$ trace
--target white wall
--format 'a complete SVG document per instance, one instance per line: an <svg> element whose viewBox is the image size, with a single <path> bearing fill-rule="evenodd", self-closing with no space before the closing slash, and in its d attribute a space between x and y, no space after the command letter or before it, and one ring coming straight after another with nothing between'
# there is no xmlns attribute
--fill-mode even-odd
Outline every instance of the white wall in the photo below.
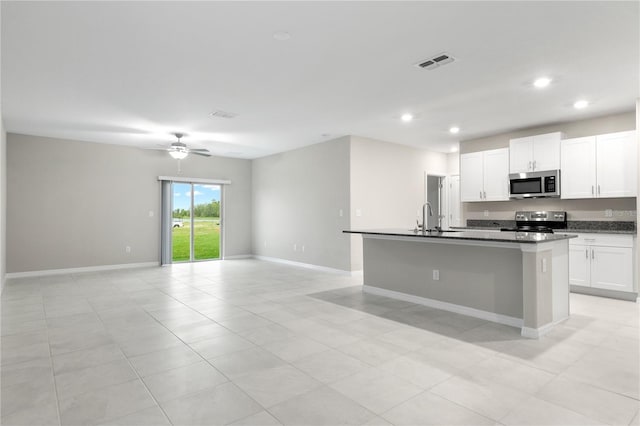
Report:
<svg viewBox="0 0 640 426"><path fill-rule="evenodd" d="M160 261L160 186L157 176L178 176L177 162L163 152L118 146L13 134L9 134L7 140L7 244L10 249L7 255L7 272L22 272ZM225 191L225 256L251 254L251 162L247 160L223 158L191 156L182 161L182 176L215 179L228 179L233 182ZM131 253L125 253L125 246L131 246Z"/></svg>
<svg viewBox="0 0 640 426"><path fill-rule="evenodd" d="M6 249L7 245L7 220L6 222L7 214L7 151L6 134L0 112L0 294L4 288L7 269L7 253Z"/></svg>
<svg viewBox="0 0 640 426"><path fill-rule="evenodd" d="M455 153L451 153L447 154L447 171L449 175L459 175L459 154L460 153L456 152Z"/></svg>
<svg viewBox="0 0 640 426"><path fill-rule="evenodd" d="M415 227L415 220L420 215L421 207L425 200L424 174L447 175L447 159L445 154L422 150L402 145L354 136L351 140L350 180L351 184L351 229L394 228L409 229ZM360 236L352 236L351 264L352 270L362 269L362 245ZM357 216L358 211L362 214Z"/></svg>
<svg viewBox="0 0 640 426"><path fill-rule="evenodd" d="M637 98L636 102L635 111L636 127L639 131L636 132L636 136L639 147L640 145L640 98ZM640 289L640 287L637 282L640 281L640 249L636 248L636 272L635 276L636 281L635 286L636 289ZM636 245L640 240L640 229L636 226L637 237L636 240ZM640 222L640 211L636 210L636 223ZM638 175L638 184L637 188L640 188L640 169ZM638 163L640 166L640 148L638 151Z"/></svg>
<svg viewBox="0 0 640 426"><path fill-rule="evenodd" d="M253 160L252 168L253 206L253 251L254 255L276 258L343 270L350 270L350 238L341 232L350 228L349 217L349 136L335 140Z"/></svg>

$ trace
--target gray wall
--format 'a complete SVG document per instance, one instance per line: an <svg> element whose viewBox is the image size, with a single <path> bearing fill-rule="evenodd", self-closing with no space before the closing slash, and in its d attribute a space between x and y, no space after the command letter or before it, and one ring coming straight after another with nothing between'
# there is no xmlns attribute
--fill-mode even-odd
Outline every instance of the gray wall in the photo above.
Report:
<svg viewBox="0 0 640 426"><path fill-rule="evenodd" d="M422 150L402 145L354 136L351 140L350 180L351 184L351 229L396 228L414 228L416 219L421 215L421 207L425 200L425 172L436 175L443 175L447 173L446 154ZM362 270L362 240L360 236L352 236L352 270Z"/></svg>
<svg viewBox="0 0 640 426"><path fill-rule="evenodd" d="M566 200L556 199L536 199L516 201L463 203L462 217L463 223L468 219L513 219L514 210L566 210L569 214L569 220L636 220L636 198L631 198L613 199ZM462 141L460 145L461 153L475 152L484 150L508 147L510 139L514 138L559 131L564 132L566 138L580 137L621 131L634 130L636 126L635 112L624 113L570 122L548 125L515 131L478 139ZM611 219L605 217L605 209L614 210L614 215Z"/></svg>
<svg viewBox="0 0 640 426"><path fill-rule="evenodd" d="M433 299L517 318L523 318L523 267L522 254L518 248L503 248L431 243L422 241L403 241L366 238L365 243L365 250L367 257L364 273L364 284L371 286L426 298ZM432 270L439 269L439 280L433 280Z"/></svg>
<svg viewBox="0 0 640 426"><path fill-rule="evenodd" d="M13 134L9 134L7 145L7 244L10 250L7 254L7 272L21 272L159 261L160 233L160 185L157 176L178 176L177 162L163 152L118 146ZM182 172L180 176L231 180L232 184L225 191L226 235L225 256L251 254L251 162L247 160L191 156L182 161ZM131 246L131 253L125 253L125 246Z"/></svg>
<svg viewBox="0 0 640 426"><path fill-rule="evenodd" d="M350 237L341 231L350 228L349 209L349 136L334 140L253 160L252 170L253 194L253 254L344 270L350 270Z"/></svg>
<svg viewBox="0 0 640 426"><path fill-rule="evenodd" d="M540 134L555 132L563 132L566 138L574 138L621 131L633 130L636 128L635 123L635 111L587 119L527 128L476 139L466 140L460 142L460 153L467 153L509 147L509 143L510 139Z"/></svg>
<svg viewBox="0 0 640 426"><path fill-rule="evenodd" d="M424 173L447 174L446 155L356 136L347 136L335 140L259 159L253 160L253 250L256 255L282 259L351 271L362 269L362 241L360 236L348 236L341 232L346 229L412 227L425 197Z"/></svg>

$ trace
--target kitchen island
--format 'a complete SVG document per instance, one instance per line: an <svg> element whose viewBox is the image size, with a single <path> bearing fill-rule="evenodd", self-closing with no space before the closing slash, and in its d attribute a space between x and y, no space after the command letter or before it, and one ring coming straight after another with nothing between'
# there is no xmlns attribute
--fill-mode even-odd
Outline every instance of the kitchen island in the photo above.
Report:
<svg viewBox="0 0 640 426"><path fill-rule="evenodd" d="M569 317L568 241L574 235L518 232L462 231L429 232L388 229L384 230L351 230L344 233L361 234L363 238L364 282L363 291L412 302L521 328L521 334L526 337L537 338L548 332L556 324Z"/></svg>

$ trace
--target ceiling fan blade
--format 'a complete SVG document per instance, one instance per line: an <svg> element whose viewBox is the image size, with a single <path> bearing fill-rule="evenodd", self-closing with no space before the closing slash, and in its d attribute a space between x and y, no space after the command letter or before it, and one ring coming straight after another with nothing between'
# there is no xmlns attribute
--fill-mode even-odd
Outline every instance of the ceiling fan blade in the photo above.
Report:
<svg viewBox="0 0 640 426"><path fill-rule="evenodd" d="M207 153L202 152L198 152L195 150L190 150L190 152L188 153L201 156L210 157L211 155ZM207 151L208 153L208 150Z"/></svg>

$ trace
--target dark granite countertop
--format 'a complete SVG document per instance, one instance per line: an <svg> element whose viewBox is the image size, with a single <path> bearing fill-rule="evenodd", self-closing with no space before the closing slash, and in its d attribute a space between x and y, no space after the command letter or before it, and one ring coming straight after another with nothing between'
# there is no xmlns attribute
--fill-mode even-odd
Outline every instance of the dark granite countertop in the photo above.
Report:
<svg viewBox="0 0 640 426"><path fill-rule="evenodd" d="M422 238L462 240L489 241L512 243L530 243L534 244L538 243L558 241L577 237L575 235L556 233L552 234L521 232L502 232L475 230L452 230L449 232L428 232L424 233L420 231L396 229L376 229L372 230L343 230L344 233L371 235L379 235Z"/></svg>

